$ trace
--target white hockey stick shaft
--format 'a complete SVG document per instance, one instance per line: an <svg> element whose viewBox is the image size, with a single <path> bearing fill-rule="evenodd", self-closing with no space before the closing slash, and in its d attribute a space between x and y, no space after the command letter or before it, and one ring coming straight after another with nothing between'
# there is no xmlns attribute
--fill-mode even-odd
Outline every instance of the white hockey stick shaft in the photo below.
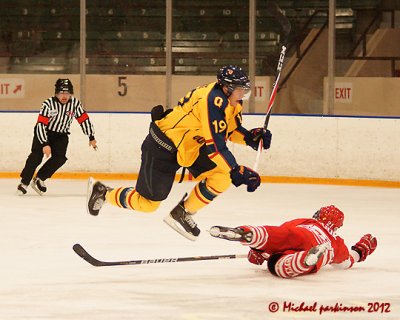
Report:
<svg viewBox="0 0 400 320"><path fill-rule="evenodd" d="M281 74L284 59L286 54L287 46L286 46L289 34L291 30L291 26L290 22L280 9L278 5L273 1L268 1L267 6L268 10L277 21L282 29L283 45L282 45L278 63L277 66L276 75L272 90L270 97L266 114L266 118L264 124L264 130L267 130L268 124L270 118L272 107L274 103L277 92L279 79ZM262 139L260 141L258 149L255 163L253 169L257 171L259 164L260 160L260 156L262 152L263 148Z"/></svg>
<svg viewBox="0 0 400 320"><path fill-rule="evenodd" d="M267 110L267 115L264 124L264 129L266 130L267 128L271 112L275 99L277 92L278 87L278 83L280 78L282 68L284 59L286 52L286 46L283 45L281 51L277 69L277 75L273 85L272 91L271 92ZM256 159L253 169L255 171L257 171L259 165L261 152L262 154L263 146L262 139L260 139L260 140L257 152Z"/></svg>

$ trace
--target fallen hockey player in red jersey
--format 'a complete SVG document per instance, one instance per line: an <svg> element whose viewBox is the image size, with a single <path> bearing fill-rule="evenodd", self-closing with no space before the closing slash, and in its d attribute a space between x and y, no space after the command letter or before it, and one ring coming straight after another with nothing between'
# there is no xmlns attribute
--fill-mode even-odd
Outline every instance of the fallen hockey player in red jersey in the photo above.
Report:
<svg viewBox="0 0 400 320"><path fill-rule="evenodd" d="M278 277L289 278L317 272L322 267L329 264L342 269L351 268L355 262L362 262L377 248L377 239L370 234L365 235L350 249L346 246L343 239L336 235L336 230L343 226L344 213L333 205L323 207L314 214L313 218L305 218L295 219L284 223L280 226L252 226L246 225L233 228L218 226L211 227L209 231L211 236L232 241L239 241L244 245L249 246L248 261L259 266L267 261L269 271Z"/></svg>

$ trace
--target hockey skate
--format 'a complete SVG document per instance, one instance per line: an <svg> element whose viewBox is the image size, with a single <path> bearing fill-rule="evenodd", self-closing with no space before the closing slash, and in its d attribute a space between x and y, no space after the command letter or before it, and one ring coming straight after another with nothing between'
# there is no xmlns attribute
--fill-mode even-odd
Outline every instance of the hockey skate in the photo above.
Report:
<svg viewBox="0 0 400 320"><path fill-rule="evenodd" d="M208 232L209 232L211 236L231 241L236 241L247 242L247 243L251 242L253 235L252 231L246 231L241 228L237 227L238 228L234 228L219 226L212 226Z"/></svg>
<svg viewBox="0 0 400 320"><path fill-rule="evenodd" d="M43 181L39 178L38 177L34 177L31 182L31 186L38 194L42 196L47 190L47 187L45 185L44 181Z"/></svg>
<svg viewBox="0 0 400 320"><path fill-rule="evenodd" d="M90 177L88 181L87 198L87 209L88 213L94 216L97 216L103 205L106 198L106 194L108 190L112 190L111 189L100 182L95 180L94 178Z"/></svg>
<svg viewBox="0 0 400 320"><path fill-rule="evenodd" d="M188 194L185 195L176 207L171 211L169 215L164 218L163 221L176 231L185 237L190 240L195 241L200 233L200 230L195 222L192 218L192 215L188 212L186 210L184 206L184 200Z"/></svg>
<svg viewBox="0 0 400 320"><path fill-rule="evenodd" d="M323 255L328 248L329 248L329 244L327 243L322 243L322 244L312 247L308 252L304 260L304 264L307 266L312 266L316 265L319 260Z"/></svg>
<svg viewBox="0 0 400 320"><path fill-rule="evenodd" d="M26 185L22 183L20 183L17 187L17 194L23 196L21 195L25 195L27 192L28 185Z"/></svg>

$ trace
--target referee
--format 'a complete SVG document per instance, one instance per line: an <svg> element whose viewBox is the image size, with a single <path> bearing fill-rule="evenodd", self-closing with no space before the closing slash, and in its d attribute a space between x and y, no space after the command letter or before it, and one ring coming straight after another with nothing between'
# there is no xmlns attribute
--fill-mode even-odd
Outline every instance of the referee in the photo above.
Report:
<svg viewBox="0 0 400 320"><path fill-rule="evenodd" d="M55 84L55 96L49 98L42 103L37 122L34 128L34 134L31 152L26 161L25 166L21 173L21 182L17 187L17 191L20 196L26 194L29 183L34 190L40 195L47 191L44 181L52 176L67 160L66 153L69 140L68 135L70 134L69 130L74 117L78 122L82 129L83 133L89 137L89 145L97 150L97 143L94 136L94 129L88 115L83 108L81 102L73 96L73 87L72 82L68 79L58 79ZM43 156L49 158L39 170L36 176L32 179L36 169L42 162Z"/></svg>

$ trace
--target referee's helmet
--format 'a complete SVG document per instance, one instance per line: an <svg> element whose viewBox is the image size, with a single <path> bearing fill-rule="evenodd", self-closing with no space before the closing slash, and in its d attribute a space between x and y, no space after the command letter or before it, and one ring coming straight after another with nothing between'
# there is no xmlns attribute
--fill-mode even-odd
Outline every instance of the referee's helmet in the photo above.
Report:
<svg viewBox="0 0 400 320"><path fill-rule="evenodd" d="M55 94L60 93L68 93L73 94L73 87L72 82L68 79L58 79L55 84Z"/></svg>

